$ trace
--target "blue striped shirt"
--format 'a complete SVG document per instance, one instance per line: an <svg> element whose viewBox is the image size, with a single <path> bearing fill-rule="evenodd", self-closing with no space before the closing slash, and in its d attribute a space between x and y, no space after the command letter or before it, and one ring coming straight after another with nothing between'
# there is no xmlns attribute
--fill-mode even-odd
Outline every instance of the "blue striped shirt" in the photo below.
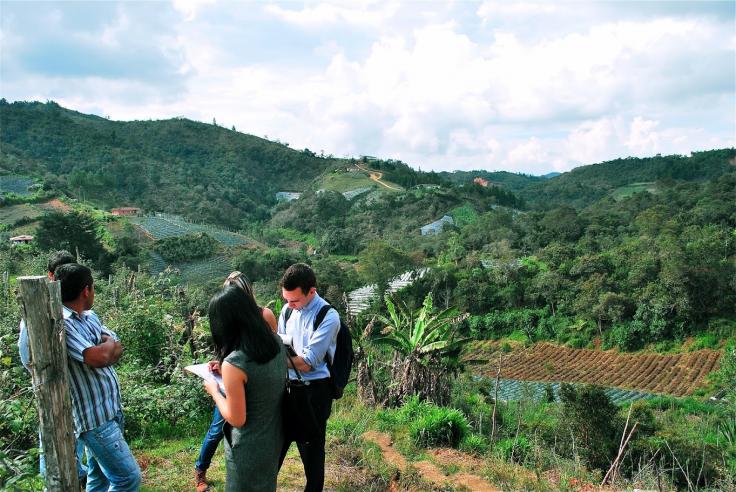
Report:
<svg viewBox="0 0 736 492"><path fill-rule="evenodd" d="M117 340L117 336L103 325L93 310L85 311L80 315L75 311L64 306L63 313L65 322L69 372L75 430L77 435L95 428L113 419L122 408L119 384L115 370L111 367L95 368L84 363L83 351L100 343L103 333Z"/></svg>
<svg viewBox="0 0 736 492"><path fill-rule="evenodd" d="M303 379L308 381L326 378L330 376L326 359L328 355L331 361L335 353L337 336L340 326L339 314L334 309L330 309L316 331L313 326L314 321L320 309L329 303L316 294L314 298L300 310L294 309L287 322L284 322L284 314L289 304L285 304L280 314L278 322L278 333L291 335L293 348L297 354L301 355L305 362L311 366L311 371L301 374ZM289 368L289 379L297 379L296 373Z"/></svg>

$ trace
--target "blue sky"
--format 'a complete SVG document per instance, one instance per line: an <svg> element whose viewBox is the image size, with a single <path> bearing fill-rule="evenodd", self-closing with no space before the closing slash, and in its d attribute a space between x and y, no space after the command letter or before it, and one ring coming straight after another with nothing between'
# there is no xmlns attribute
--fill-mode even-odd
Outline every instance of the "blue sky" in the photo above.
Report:
<svg viewBox="0 0 736 492"><path fill-rule="evenodd" d="M421 170L486 169L541 174L619 157L690 152L736 145L736 12L735 2L552 2L468 1L238 2L177 0L172 2L0 2L0 95L9 100L54 100L66 107L119 120L160 119L182 116L231 128L336 156L370 155L401 160Z"/></svg>

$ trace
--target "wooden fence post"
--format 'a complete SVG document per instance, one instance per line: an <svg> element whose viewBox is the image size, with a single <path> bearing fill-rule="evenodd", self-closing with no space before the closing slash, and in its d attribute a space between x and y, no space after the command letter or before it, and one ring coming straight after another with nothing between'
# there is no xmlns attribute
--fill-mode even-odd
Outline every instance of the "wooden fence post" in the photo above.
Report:
<svg viewBox="0 0 736 492"><path fill-rule="evenodd" d="M75 440L72 416L71 398L69 393L67 350L59 282L49 282L46 276L18 277L24 318L28 331L31 359L31 368L34 392L37 403L46 468L46 481L48 491L61 492L80 490L77 473L75 453Z"/></svg>

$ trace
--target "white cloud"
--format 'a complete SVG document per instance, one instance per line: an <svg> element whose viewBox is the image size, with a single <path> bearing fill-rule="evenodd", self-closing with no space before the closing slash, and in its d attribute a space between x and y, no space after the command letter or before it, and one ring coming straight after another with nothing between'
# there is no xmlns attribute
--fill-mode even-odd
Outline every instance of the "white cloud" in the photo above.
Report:
<svg viewBox="0 0 736 492"><path fill-rule="evenodd" d="M135 44L138 53L153 52L165 70L144 70L133 63L141 57L115 60L106 73L56 73L28 68L27 46L33 40L11 20L18 12L5 15L0 25L3 47L0 82L8 99L55 99L76 109L100 111L120 119L164 118L181 115L208 122L214 117L222 125L288 142L293 146L339 155L364 154L401 159L422 169L483 168L542 173L629 155L652 155L734 145L735 61L736 38L732 22L710 15L664 15L637 11L639 4L631 4L619 14L601 4L485 2L481 5L455 1L441 6L431 3L366 2L358 4L310 3L296 10L279 3L249 4L174 1L168 17L157 18L159 4L117 5L111 14L90 22L97 29L71 30L65 34L81 43L105 45L111 54ZM44 23L63 33L67 3L44 13ZM115 77L116 69L129 76ZM667 10L659 3L652 9Z"/></svg>
<svg viewBox="0 0 736 492"><path fill-rule="evenodd" d="M388 2L366 1L349 4L320 3L313 6L305 6L300 10L287 9L277 4L269 4L265 7L265 11L285 22L305 28L317 28L332 25L344 24L376 28L381 26L396 14L398 6L397 2Z"/></svg>
<svg viewBox="0 0 736 492"><path fill-rule="evenodd" d="M624 144L638 155L642 154L651 153L658 150L660 146L660 138L657 129L659 121L647 120L637 115L631 123L628 138Z"/></svg>
<svg viewBox="0 0 736 492"><path fill-rule="evenodd" d="M216 0L172 0L172 4L173 8L185 16L184 20L188 22L195 20L200 9L204 6L214 4Z"/></svg>

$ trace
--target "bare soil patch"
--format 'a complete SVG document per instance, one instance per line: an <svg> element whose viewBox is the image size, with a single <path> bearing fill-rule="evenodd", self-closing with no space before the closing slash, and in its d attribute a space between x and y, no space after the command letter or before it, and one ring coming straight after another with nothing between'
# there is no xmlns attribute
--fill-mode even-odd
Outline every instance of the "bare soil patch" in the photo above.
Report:
<svg viewBox="0 0 736 492"><path fill-rule="evenodd" d="M425 481L441 487L449 483L457 487L462 487L475 492L495 492L499 490L484 479L472 473L465 471L447 475L436 465L429 461L421 461L408 464L417 470L421 478ZM363 434L363 438L377 444L381 449L385 463L395 464L399 470L405 470L407 466L406 459L394 448L390 435L384 433L371 431ZM472 467L480 467L481 460L455 450L439 449L432 452L434 458L443 465L453 465L459 468L467 468L468 464Z"/></svg>
<svg viewBox="0 0 736 492"><path fill-rule="evenodd" d="M49 201L39 205L40 208L47 210L64 212L68 212L72 210L72 207L64 203L58 199L53 199Z"/></svg>

